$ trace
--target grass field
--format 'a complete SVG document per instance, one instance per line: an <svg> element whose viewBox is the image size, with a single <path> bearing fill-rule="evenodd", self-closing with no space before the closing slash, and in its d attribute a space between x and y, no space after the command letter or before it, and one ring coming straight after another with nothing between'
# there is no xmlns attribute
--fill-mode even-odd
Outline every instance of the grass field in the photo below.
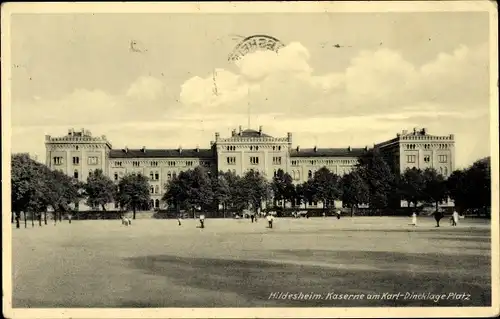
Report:
<svg viewBox="0 0 500 319"><path fill-rule="evenodd" d="M454 228L444 219L440 228L436 228L433 219L420 217L418 227L411 227L409 218L387 217L365 217L336 219L329 217L305 219L277 219L273 229L267 229L264 218L253 224L248 220L207 220L205 229L198 228L196 220L184 220L182 227L174 220L135 220L130 227L121 226L120 221L77 221L31 227L13 230L13 308L74 307L280 307L307 306L352 307L369 306L491 306L490 221L466 219ZM471 294L469 299L444 299L437 302L430 300L391 299L383 293ZM269 299L272 292L314 293L322 297L314 300ZM342 300L327 298L327 293L380 295L381 299Z"/></svg>

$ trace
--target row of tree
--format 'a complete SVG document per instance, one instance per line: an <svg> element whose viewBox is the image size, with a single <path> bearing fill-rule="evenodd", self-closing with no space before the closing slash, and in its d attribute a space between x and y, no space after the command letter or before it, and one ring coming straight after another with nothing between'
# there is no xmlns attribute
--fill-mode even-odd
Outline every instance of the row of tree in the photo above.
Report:
<svg viewBox="0 0 500 319"><path fill-rule="evenodd" d="M430 203L437 206L440 202L450 197L460 210L491 207L491 191L490 162L488 158L476 162L467 169L454 171L449 178L445 178L433 169L420 170L415 168L406 170L400 175L394 174L382 156L374 149L361 158L353 171L341 177L333 173L325 167L320 169L306 182L294 185L292 177L280 169L269 183L258 171L249 171L243 177L230 172L213 173L200 166L183 172L164 186L165 190L162 201L178 211L183 210L193 211L198 210L207 211L218 210L240 212L245 209L258 210L263 202L267 202L267 207L285 206L287 202L294 206L316 202L322 202L325 209L333 208L336 200L342 200L343 205L354 210L361 205L367 205L372 209L381 210L393 205L399 207L401 198L416 207L420 203ZM43 212L47 224L47 210L53 211L55 218L61 220L62 214L78 210L78 203L84 199L89 207L106 209L106 205L113 202L118 203L121 210L132 210L134 219L137 210L149 209L151 200L149 179L143 175L127 174L116 184L100 170L96 171L83 183L59 171L51 170L46 166L30 159L27 154L12 155L12 212L19 217L22 212L37 216L41 225Z"/></svg>

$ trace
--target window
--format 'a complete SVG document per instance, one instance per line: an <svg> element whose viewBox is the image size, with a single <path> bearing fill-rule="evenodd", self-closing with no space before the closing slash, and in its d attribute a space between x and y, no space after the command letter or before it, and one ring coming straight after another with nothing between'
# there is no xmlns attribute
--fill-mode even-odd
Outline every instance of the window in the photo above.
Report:
<svg viewBox="0 0 500 319"><path fill-rule="evenodd" d="M176 166L175 163L175 161L168 161L167 164L169 166Z"/></svg>
<svg viewBox="0 0 500 319"><path fill-rule="evenodd" d="M114 173L114 180L117 181L118 179L118 173Z"/></svg>
<svg viewBox="0 0 500 319"><path fill-rule="evenodd" d="M159 193L159 187L160 186L156 185L154 187L154 193L157 194Z"/></svg>
<svg viewBox="0 0 500 319"><path fill-rule="evenodd" d="M150 186L150 193L153 194L154 194L155 188L154 190L154 186Z"/></svg>
<svg viewBox="0 0 500 319"><path fill-rule="evenodd" d="M54 157L53 160L54 165L62 165L64 163L63 158L64 157Z"/></svg>
<svg viewBox="0 0 500 319"><path fill-rule="evenodd" d="M227 164L231 165L235 165L236 163L236 157L227 157Z"/></svg>
<svg viewBox="0 0 500 319"><path fill-rule="evenodd" d="M158 166L158 162L156 161L151 161L150 164L152 166Z"/></svg>
<svg viewBox="0 0 500 319"><path fill-rule="evenodd" d="M78 179L79 175L78 170L75 169L74 172L74 178Z"/></svg>
<svg viewBox="0 0 500 319"><path fill-rule="evenodd" d="M154 180L159 180L159 172L155 172Z"/></svg>
<svg viewBox="0 0 500 319"><path fill-rule="evenodd" d="M117 209L119 208L119 206L118 202L114 202L114 208Z"/></svg>
<svg viewBox="0 0 500 319"><path fill-rule="evenodd" d="M74 165L78 165L79 163L79 157L73 157L73 163Z"/></svg>
<svg viewBox="0 0 500 319"><path fill-rule="evenodd" d="M92 170L89 170L88 175L89 176L93 175L92 174Z"/></svg>
<svg viewBox="0 0 500 319"><path fill-rule="evenodd" d="M155 202L155 207L158 208L160 207L160 203L159 199L156 199Z"/></svg>
<svg viewBox="0 0 500 319"><path fill-rule="evenodd" d="M316 165L317 161L315 160L310 160L310 164L312 165Z"/></svg>
<svg viewBox="0 0 500 319"><path fill-rule="evenodd" d="M186 161L186 166L193 166L193 161Z"/></svg>
<svg viewBox="0 0 500 319"><path fill-rule="evenodd" d="M281 165L282 161L280 160L283 158L279 157L273 157L273 165Z"/></svg>
<svg viewBox="0 0 500 319"><path fill-rule="evenodd" d="M154 206L155 203L153 199L151 199L150 202L150 207L151 209L155 207Z"/></svg>
<svg viewBox="0 0 500 319"><path fill-rule="evenodd" d="M91 165L97 165L98 163L98 157L94 156L90 157L88 157L88 164Z"/></svg>
<svg viewBox="0 0 500 319"><path fill-rule="evenodd" d="M310 180L313 176L312 172L310 169L308 172L308 177Z"/></svg>
<svg viewBox="0 0 500 319"><path fill-rule="evenodd" d="M120 161L116 161L115 164L115 166L121 167L122 166L122 162Z"/></svg>
<svg viewBox="0 0 500 319"><path fill-rule="evenodd" d="M236 147L234 146L227 146L227 151L235 151L236 149Z"/></svg>
<svg viewBox="0 0 500 319"><path fill-rule="evenodd" d="M172 179L172 175L170 171L169 171L167 175L167 179L170 180Z"/></svg>
<svg viewBox="0 0 500 319"><path fill-rule="evenodd" d="M416 159L416 155L407 155L407 162L410 163L415 163Z"/></svg>
<svg viewBox="0 0 500 319"><path fill-rule="evenodd" d="M442 163L446 163L447 161L447 155L439 155L439 162Z"/></svg>
<svg viewBox="0 0 500 319"><path fill-rule="evenodd" d="M139 167L140 166L140 162L138 161L132 161L133 168L134 167Z"/></svg>
<svg viewBox="0 0 500 319"><path fill-rule="evenodd" d="M429 163L430 161L430 157L431 156L427 155L425 156L424 157L424 162Z"/></svg>
<svg viewBox="0 0 500 319"><path fill-rule="evenodd" d="M274 177L278 177L278 175L277 170L274 170Z"/></svg>
<svg viewBox="0 0 500 319"><path fill-rule="evenodd" d="M259 158L257 157L252 156L251 158L250 156L250 164L255 165L259 164Z"/></svg>
<svg viewBox="0 0 500 319"><path fill-rule="evenodd" d="M153 180L154 178L154 172L151 171L150 174L150 179Z"/></svg>
<svg viewBox="0 0 500 319"><path fill-rule="evenodd" d="M292 160L291 163L292 166L297 166L298 165L298 161L294 160Z"/></svg>

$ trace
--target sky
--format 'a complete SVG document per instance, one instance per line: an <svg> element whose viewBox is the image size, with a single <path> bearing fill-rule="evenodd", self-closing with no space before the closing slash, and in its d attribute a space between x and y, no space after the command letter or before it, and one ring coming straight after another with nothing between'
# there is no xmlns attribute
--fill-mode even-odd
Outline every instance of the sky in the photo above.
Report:
<svg viewBox="0 0 500 319"><path fill-rule="evenodd" d="M45 157L44 135L63 136L70 128L90 130L95 136L106 135L115 148L171 148L208 147L216 131L225 137L240 125L247 129L250 105L250 127L256 129L262 125L265 133L277 137L286 137L287 132L293 132L293 146L310 147L365 147L390 139L403 130L425 128L433 135L456 134L456 168L468 166L475 160L490 155L489 84L489 22L487 13L477 12L317 13L187 14L179 13L14 14L11 19L11 96L12 152L28 152ZM271 51L250 53L237 63L228 61L228 56L243 38L257 33L278 38L285 46L277 54Z"/></svg>

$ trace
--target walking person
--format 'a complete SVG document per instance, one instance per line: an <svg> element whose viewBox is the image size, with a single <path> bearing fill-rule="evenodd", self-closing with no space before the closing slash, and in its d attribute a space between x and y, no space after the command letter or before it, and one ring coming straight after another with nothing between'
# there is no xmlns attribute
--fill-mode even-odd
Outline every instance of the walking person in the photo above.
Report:
<svg viewBox="0 0 500 319"><path fill-rule="evenodd" d="M255 215L253 214L252 213L250 217L251 219L252 224L253 223L255 218Z"/></svg>
<svg viewBox="0 0 500 319"><path fill-rule="evenodd" d="M204 228L205 227L204 225L205 219L205 215L203 214L202 213L199 217L200 224L200 228Z"/></svg>
<svg viewBox="0 0 500 319"><path fill-rule="evenodd" d="M455 210L454 209L452 216L452 226L457 226L458 218L459 220L459 215L457 211Z"/></svg>
<svg viewBox="0 0 500 319"><path fill-rule="evenodd" d="M412 217L412 224L413 226L417 226L417 216L416 212L413 212Z"/></svg>
<svg viewBox="0 0 500 319"><path fill-rule="evenodd" d="M72 221L72 215L70 214L68 214L68 219L70 225Z"/></svg>
<svg viewBox="0 0 500 319"><path fill-rule="evenodd" d="M273 228L273 222L274 218L272 214L268 214L267 216L268 226L269 228Z"/></svg>
<svg viewBox="0 0 500 319"><path fill-rule="evenodd" d="M340 219L341 215L341 211L339 210L337 210L336 213L337 219Z"/></svg>
<svg viewBox="0 0 500 319"><path fill-rule="evenodd" d="M443 217L443 213L441 211L437 210L434 213L434 217L436 221L437 224L436 227L440 227L439 224L440 221Z"/></svg>
<svg viewBox="0 0 500 319"><path fill-rule="evenodd" d="M181 216L179 215L177 216L178 226L181 226Z"/></svg>

